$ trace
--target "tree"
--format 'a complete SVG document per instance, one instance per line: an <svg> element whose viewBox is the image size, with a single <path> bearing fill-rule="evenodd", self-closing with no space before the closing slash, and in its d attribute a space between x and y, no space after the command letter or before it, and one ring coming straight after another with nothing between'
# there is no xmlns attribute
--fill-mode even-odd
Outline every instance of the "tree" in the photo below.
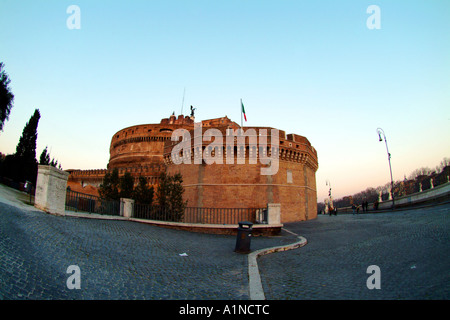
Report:
<svg viewBox="0 0 450 320"><path fill-rule="evenodd" d="M120 194L120 198L131 198L133 193L134 185L134 180L130 172L126 172L120 179L119 187L120 191L119 196Z"/></svg>
<svg viewBox="0 0 450 320"><path fill-rule="evenodd" d="M450 158L446 157L445 156L438 166L436 166L436 173L439 173L443 172L444 168L445 168L450 165Z"/></svg>
<svg viewBox="0 0 450 320"><path fill-rule="evenodd" d="M420 168L415 170L409 175L409 179L411 180L416 179L416 178L424 175L428 175L432 173L432 170L430 168L426 167L422 167Z"/></svg>
<svg viewBox="0 0 450 320"><path fill-rule="evenodd" d="M180 173L178 173L172 176L168 175L164 172L160 174L160 178L157 190L157 199L161 209L165 211L171 215L173 221L181 221L183 217L185 208L188 202L183 202L183 197L184 189L182 185L182 177Z"/></svg>
<svg viewBox="0 0 450 320"><path fill-rule="evenodd" d="M37 130L40 117L39 109L36 109L29 121L24 128L22 135L16 148L15 159L21 168L21 172L18 172L18 180L23 182L26 180L32 182L35 186L37 178L36 144L38 135Z"/></svg>
<svg viewBox="0 0 450 320"><path fill-rule="evenodd" d="M13 106L14 96L9 87L10 81L9 77L3 69L4 65L1 61L0 64L0 131L3 131L3 126L5 122L9 119L10 112Z"/></svg>
<svg viewBox="0 0 450 320"><path fill-rule="evenodd" d="M146 178L141 176L140 175L138 184L136 187L133 192L132 198L136 201L136 203L142 204L146 204L151 205L153 201L154 191L154 190L153 186L148 187L148 183Z"/></svg>
<svg viewBox="0 0 450 320"><path fill-rule="evenodd" d="M46 146L42 153L41 152L39 163L41 165L50 165L56 168L58 168L62 170L61 164L58 165L58 161L53 158L54 159L50 160L50 153L48 153L47 149L49 148Z"/></svg>
<svg viewBox="0 0 450 320"><path fill-rule="evenodd" d="M22 135L17 146L16 147L16 151L15 156L22 158L33 158L33 161L36 157L36 149L37 133L37 129L40 117L39 109L36 109L29 121L24 128Z"/></svg>
<svg viewBox="0 0 450 320"><path fill-rule="evenodd" d="M115 169L111 172L107 172L104 177L103 181L99 188L99 193L101 198L103 198L107 200L119 200L120 196L119 195L119 185L120 181L118 171L119 170Z"/></svg>
<svg viewBox="0 0 450 320"><path fill-rule="evenodd" d="M37 178L37 167L38 163L36 159L36 152L37 130L40 117L40 114L37 108L29 121L24 128L18 144L16 150L15 154L7 156L3 162L1 170L3 175L17 182L22 182L29 181L35 185Z"/></svg>
<svg viewBox="0 0 450 320"><path fill-rule="evenodd" d="M47 151L47 145L41 154L39 162L40 165L49 165L50 163L50 155Z"/></svg>

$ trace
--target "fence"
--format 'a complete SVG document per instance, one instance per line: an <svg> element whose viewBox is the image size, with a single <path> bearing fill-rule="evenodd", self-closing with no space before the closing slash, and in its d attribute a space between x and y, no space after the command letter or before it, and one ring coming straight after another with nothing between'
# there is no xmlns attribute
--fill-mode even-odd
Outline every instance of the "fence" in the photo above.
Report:
<svg viewBox="0 0 450 320"><path fill-rule="evenodd" d="M189 207L185 208L184 212L175 212L159 206L136 204L134 206L133 218L156 220L190 223L211 224L237 224L241 221L248 221L256 223L257 213L265 209L251 208L211 208Z"/></svg>
<svg viewBox="0 0 450 320"><path fill-rule="evenodd" d="M182 211L173 210L155 205L149 205L134 203L132 217L134 218L173 222L193 223L208 224L237 224L242 221L249 221L255 223L263 223L262 221L258 221L262 212L267 208L213 208L187 207ZM96 196L80 193L75 191L67 190L65 209L67 210L101 214L104 215L120 215L122 202L118 201L109 201Z"/></svg>
<svg viewBox="0 0 450 320"><path fill-rule="evenodd" d="M120 215L120 201L105 200L99 197L91 195L80 193L75 191L67 190L66 195L66 204L65 206L66 210L87 212L90 213L95 213L105 215Z"/></svg>

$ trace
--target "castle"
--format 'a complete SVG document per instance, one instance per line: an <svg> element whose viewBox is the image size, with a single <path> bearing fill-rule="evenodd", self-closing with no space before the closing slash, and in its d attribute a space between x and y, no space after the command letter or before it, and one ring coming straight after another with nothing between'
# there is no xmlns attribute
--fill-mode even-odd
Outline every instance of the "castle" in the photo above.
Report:
<svg viewBox="0 0 450 320"><path fill-rule="evenodd" d="M317 217L317 198L315 174L318 168L317 152L306 137L294 134L286 135L284 131L265 127L242 127L225 116L195 123L194 116L172 115L168 118L162 119L159 124L148 124L132 126L118 131L112 138L110 146L110 157L107 169L95 170L70 170L68 185L74 190L93 193L100 185L106 172L117 168L120 176L128 172L138 181L139 176L145 176L152 186L157 187L159 176L163 171L169 174L182 173L184 190L184 199L189 207L216 208L265 208L270 203L281 204L281 223L313 219ZM178 151L181 140L172 142L172 134L180 131L188 133L192 141L198 140L180 153L185 161L178 163L174 163L174 150ZM272 174L260 174L268 165L260 161L251 161L253 156L259 157L265 155L277 160L277 170ZM232 132L234 140L226 141L236 141L236 133L240 129L251 134L245 134L245 147L225 145L225 141ZM222 146L215 144L220 140L202 138L210 129L224 138ZM259 141L263 138L267 139L267 146L256 148L250 141ZM208 163L201 159L205 152L213 155L216 162ZM272 131L276 131L276 137L268 135ZM195 137L196 132L200 132L202 137Z"/></svg>

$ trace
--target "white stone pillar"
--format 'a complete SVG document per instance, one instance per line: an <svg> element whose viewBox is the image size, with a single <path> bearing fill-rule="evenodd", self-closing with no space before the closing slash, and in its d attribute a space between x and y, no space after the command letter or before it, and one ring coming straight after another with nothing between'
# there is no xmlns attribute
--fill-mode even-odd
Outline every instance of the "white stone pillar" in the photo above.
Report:
<svg viewBox="0 0 450 320"><path fill-rule="evenodd" d="M136 202L132 199L124 198L122 198L120 199L121 203L120 210L120 215L127 218L131 218L133 216L134 202Z"/></svg>
<svg viewBox="0 0 450 320"><path fill-rule="evenodd" d="M60 215L65 215L66 190L69 173L48 165L38 165L38 173L35 197L35 207L51 214Z"/></svg>
<svg viewBox="0 0 450 320"><path fill-rule="evenodd" d="M281 204L271 203L270 202L267 206L268 214L268 224L280 224L281 222Z"/></svg>

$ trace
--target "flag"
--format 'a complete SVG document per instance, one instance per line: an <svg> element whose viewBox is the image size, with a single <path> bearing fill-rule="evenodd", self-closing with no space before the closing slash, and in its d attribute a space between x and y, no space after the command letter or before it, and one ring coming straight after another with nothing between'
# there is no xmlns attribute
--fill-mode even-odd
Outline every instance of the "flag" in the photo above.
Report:
<svg viewBox="0 0 450 320"><path fill-rule="evenodd" d="M241 99L242 112L244 116L245 121L247 122L247 120L245 112L244 106L242 102L242 101Z"/></svg>

